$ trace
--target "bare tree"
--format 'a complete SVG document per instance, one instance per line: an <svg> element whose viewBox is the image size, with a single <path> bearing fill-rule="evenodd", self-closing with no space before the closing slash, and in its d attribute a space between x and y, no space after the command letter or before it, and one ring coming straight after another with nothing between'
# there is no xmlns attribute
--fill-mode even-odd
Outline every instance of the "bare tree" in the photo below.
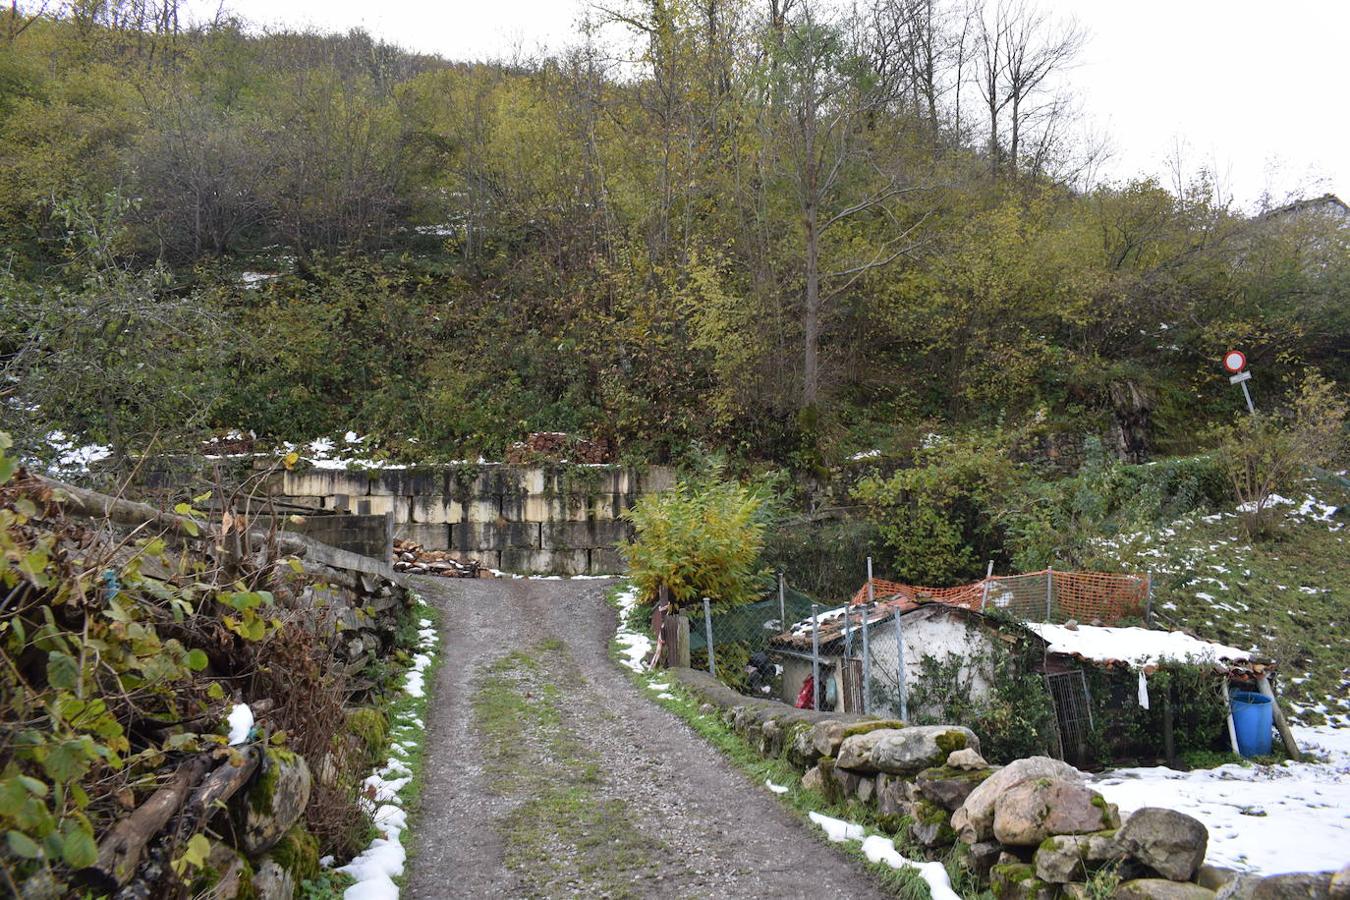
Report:
<svg viewBox="0 0 1350 900"><path fill-rule="evenodd" d="M1005 161L1014 175L1019 168L1028 131L1034 126L1052 130L1058 123L1058 116L1068 110L1063 98L1048 90L1052 85L1052 76L1070 65L1085 44L1087 34L1073 21L1057 22L1027 0L1000 0L992 10L982 5L976 7L979 51L977 82L988 118L988 144L991 169L997 176ZM1005 119L1008 143L1005 149L1003 142Z"/></svg>
<svg viewBox="0 0 1350 900"><path fill-rule="evenodd" d="M830 301L849 288L868 272L889 264L914 247L911 239L919 223L905 224L906 216L893 207L898 197L915 189L879 159L869 131L860 127L888 98L850 76L857 49L844 45L845 29L816 15L811 3L803 2L798 16L789 23L783 44L781 73L784 108L775 121L782 169L790 183L801 215L804 283L802 317L803 361L801 407L805 412L816 409L821 391L820 350L823 315ZM828 268L822 265L822 254L829 231L866 214L885 222L888 236L867 251Z"/></svg>

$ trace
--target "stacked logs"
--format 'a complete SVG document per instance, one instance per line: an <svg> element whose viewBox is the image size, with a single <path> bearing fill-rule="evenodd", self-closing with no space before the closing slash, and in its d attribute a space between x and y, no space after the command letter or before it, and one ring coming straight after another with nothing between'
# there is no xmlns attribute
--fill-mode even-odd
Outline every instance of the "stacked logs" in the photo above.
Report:
<svg viewBox="0 0 1350 900"><path fill-rule="evenodd" d="M393 567L397 572L410 574L427 575L452 578L469 578L492 577L492 573L481 565L477 560L461 561L453 558L449 552L440 550L427 550L418 543L399 539L394 541L393 550Z"/></svg>

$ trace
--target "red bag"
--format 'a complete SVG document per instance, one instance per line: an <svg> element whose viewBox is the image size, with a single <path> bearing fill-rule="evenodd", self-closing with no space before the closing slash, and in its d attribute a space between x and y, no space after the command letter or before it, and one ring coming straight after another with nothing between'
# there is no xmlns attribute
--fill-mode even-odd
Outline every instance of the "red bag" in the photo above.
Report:
<svg viewBox="0 0 1350 900"><path fill-rule="evenodd" d="M814 709L814 683L812 675L807 675L803 682L803 685L795 704L795 708L802 709Z"/></svg>

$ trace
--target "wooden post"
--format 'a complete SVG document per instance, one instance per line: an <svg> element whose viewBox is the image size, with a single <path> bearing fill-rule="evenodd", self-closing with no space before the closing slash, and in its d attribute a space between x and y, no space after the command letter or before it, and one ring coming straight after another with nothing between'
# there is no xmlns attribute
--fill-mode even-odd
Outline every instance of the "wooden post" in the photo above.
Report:
<svg viewBox="0 0 1350 900"><path fill-rule="evenodd" d="M689 669L691 663L689 638L690 630L690 622L688 617L684 615L675 615L674 643L671 649L670 658L672 665Z"/></svg>
<svg viewBox="0 0 1350 900"><path fill-rule="evenodd" d="M1258 691L1271 700L1274 721L1281 736L1282 741L1289 756L1296 761L1301 759L1301 754L1294 737L1266 675L1262 673L1257 677Z"/></svg>

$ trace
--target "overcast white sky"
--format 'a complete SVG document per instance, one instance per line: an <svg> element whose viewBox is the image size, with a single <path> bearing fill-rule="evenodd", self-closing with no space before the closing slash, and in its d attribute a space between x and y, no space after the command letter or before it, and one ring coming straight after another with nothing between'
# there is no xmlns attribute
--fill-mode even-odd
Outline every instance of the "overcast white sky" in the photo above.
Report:
<svg viewBox="0 0 1350 900"><path fill-rule="evenodd" d="M1205 165L1216 171L1240 204L1249 205L1266 190L1277 196L1333 192L1350 201L1350 117L1347 113L1347 44L1350 39L1350 0L1040 0L1044 8L1075 17L1092 35L1079 64L1068 76L1097 128L1109 136L1114 155L1104 174L1116 178L1153 173L1169 183L1167 160L1181 141L1189 170ZM227 0L226 7L253 23L343 31L354 26L406 47L455 59L495 58L567 43L586 5L584 0ZM213 0L191 2L198 13L215 8Z"/></svg>

